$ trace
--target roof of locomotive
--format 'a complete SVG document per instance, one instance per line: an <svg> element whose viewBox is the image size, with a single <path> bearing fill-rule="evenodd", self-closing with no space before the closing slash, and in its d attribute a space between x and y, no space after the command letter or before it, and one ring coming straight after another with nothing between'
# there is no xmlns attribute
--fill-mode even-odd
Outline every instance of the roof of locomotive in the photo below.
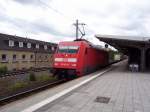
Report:
<svg viewBox="0 0 150 112"><path fill-rule="evenodd" d="M105 49L107 48L102 48L102 47L98 45L94 45L94 44L84 39L77 39L73 41L65 41L58 43L62 45L67 45L65 44L70 45L81 45L81 43L85 43L90 47L100 50L108 51Z"/></svg>

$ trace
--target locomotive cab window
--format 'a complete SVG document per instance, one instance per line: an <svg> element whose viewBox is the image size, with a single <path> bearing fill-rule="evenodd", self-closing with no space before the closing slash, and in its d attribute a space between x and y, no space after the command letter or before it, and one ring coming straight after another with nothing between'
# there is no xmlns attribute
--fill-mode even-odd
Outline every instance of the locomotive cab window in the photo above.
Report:
<svg viewBox="0 0 150 112"><path fill-rule="evenodd" d="M58 53L68 53L73 54L78 53L79 47L80 46L59 46L58 51Z"/></svg>

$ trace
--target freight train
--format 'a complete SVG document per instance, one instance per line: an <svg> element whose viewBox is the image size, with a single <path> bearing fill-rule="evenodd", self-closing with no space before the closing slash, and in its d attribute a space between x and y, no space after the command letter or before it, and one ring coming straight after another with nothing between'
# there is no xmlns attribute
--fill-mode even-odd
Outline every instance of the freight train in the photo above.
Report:
<svg viewBox="0 0 150 112"><path fill-rule="evenodd" d="M54 53L54 58L53 73L54 75L59 77L60 78L70 78L79 77L88 74L97 70L100 68L107 66L109 63L109 54L107 50L94 45L88 41L84 39L78 39L78 40L67 42L60 42L58 45L58 47L55 54Z"/></svg>

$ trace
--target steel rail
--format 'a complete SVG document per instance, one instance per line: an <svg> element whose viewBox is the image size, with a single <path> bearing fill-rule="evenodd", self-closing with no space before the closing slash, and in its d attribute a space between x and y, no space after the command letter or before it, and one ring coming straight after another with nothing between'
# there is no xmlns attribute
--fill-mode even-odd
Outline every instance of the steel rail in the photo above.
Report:
<svg viewBox="0 0 150 112"><path fill-rule="evenodd" d="M56 84L56 85L61 83L65 81L65 79L63 79L61 80L55 81L55 82L44 85L43 85L39 87L35 88L25 91L19 93L9 96L5 97L0 99L0 104L2 102L16 97L27 94L27 93L31 93L37 90L39 90L43 88L45 88L49 86L52 86Z"/></svg>

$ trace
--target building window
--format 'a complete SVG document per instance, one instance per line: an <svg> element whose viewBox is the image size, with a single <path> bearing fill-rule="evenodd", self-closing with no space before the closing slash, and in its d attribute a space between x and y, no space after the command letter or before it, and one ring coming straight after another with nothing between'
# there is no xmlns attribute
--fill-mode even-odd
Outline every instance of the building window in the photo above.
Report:
<svg viewBox="0 0 150 112"><path fill-rule="evenodd" d="M23 42L19 42L19 47L23 47Z"/></svg>
<svg viewBox="0 0 150 112"><path fill-rule="evenodd" d="M13 61L17 61L16 60L17 57L15 53L13 56Z"/></svg>
<svg viewBox="0 0 150 112"><path fill-rule="evenodd" d="M1 59L3 60L1 61L6 61L7 59L7 58L6 54L2 54Z"/></svg>
<svg viewBox="0 0 150 112"><path fill-rule="evenodd" d="M1 57L1 62L8 62L7 55L6 54L2 54Z"/></svg>
<svg viewBox="0 0 150 112"><path fill-rule="evenodd" d="M14 44L15 47L18 47L19 46L19 42L15 41Z"/></svg>
<svg viewBox="0 0 150 112"><path fill-rule="evenodd" d="M36 44L36 48L39 49L39 44Z"/></svg>
<svg viewBox="0 0 150 112"><path fill-rule="evenodd" d="M46 54L45 59L46 63L48 60L48 56Z"/></svg>
<svg viewBox="0 0 150 112"><path fill-rule="evenodd" d="M31 47L34 48L36 48L36 44L33 43Z"/></svg>
<svg viewBox="0 0 150 112"><path fill-rule="evenodd" d="M22 56L23 61L24 59L25 61L26 56L24 53Z"/></svg>
<svg viewBox="0 0 150 112"><path fill-rule="evenodd" d="M9 46L12 47L14 46L14 41L10 40L9 41Z"/></svg>
<svg viewBox="0 0 150 112"><path fill-rule="evenodd" d="M46 59L49 57L46 55L45 58Z"/></svg>
<svg viewBox="0 0 150 112"><path fill-rule="evenodd" d="M47 50L47 45L44 45L44 49Z"/></svg>
<svg viewBox="0 0 150 112"><path fill-rule="evenodd" d="M31 43L27 43L27 48L31 48Z"/></svg>
<svg viewBox="0 0 150 112"><path fill-rule="evenodd" d="M33 55L30 55L30 59L32 60L33 59Z"/></svg>

